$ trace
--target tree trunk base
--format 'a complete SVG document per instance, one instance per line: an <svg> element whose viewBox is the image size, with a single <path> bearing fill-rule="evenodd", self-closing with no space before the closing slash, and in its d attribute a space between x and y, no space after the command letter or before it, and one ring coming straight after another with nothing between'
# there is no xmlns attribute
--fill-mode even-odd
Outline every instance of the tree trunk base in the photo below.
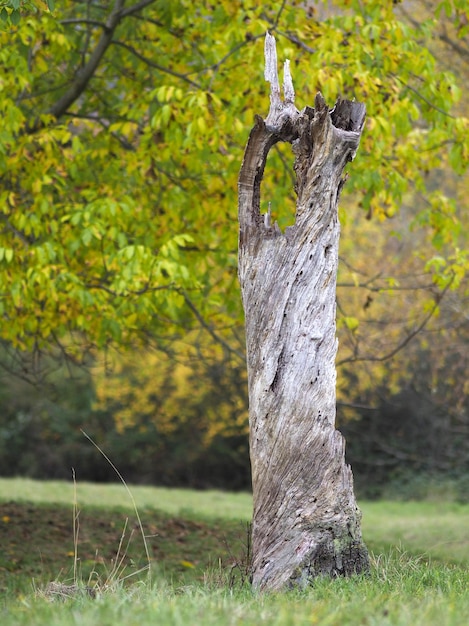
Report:
<svg viewBox="0 0 469 626"><path fill-rule="evenodd" d="M304 588L310 585L319 576L335 578L341 576L350 576L369 572L369 561L368 552L364 544L349 537L339 538L330 536L327 540L316 546L312 551L294 571L291 575L288 584L288 588Z"/></svg>
<svg viewBox="0 0 469 626"><path fill-rule="evenodd" d="M297 588L303 589L312 584L317 577L329 577L333 578L368 573L369 569L369 558L367 549L362 539L360 526L361 514L359 508L355 505L337 511L329 517L321 515L301 514L295 520L274 520L270 528L263 524L263 519L253 520L253 547L252 580L253 588L258 591L267 591Z"/></svg>

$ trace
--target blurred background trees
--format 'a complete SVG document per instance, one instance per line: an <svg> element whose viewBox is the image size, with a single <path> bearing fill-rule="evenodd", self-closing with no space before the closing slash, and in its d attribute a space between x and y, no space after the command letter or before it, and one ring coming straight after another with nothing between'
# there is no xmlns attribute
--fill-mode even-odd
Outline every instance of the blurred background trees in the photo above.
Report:
<svg viewBox="0 0 469 626"><path fill-rule="evenodd" d="M368 117L359 157L341 199L342 234L338 300L338 419L345 432L359 490L371 497L407 484L407 493L422 491L419 477L446 476L462 485L469 471L468 346L468 117L463 89L469 72L468 8L463 0L389 2L342 0L332 2L275 2L259 7L247 1L195 2L191 0L124 2L24 2L11 0L0 2L0 365L0 473L69 478L71 465L84 480L113 480L114 475L80 432L86 431L109 453L128 480L163 484L249 488L243 324L236 272L237 233L236 183L246 137L254 115L268 112L268 88L262 84L264 31L275 31L280 59L290 58L297 91L308 102L320 88L331 106L338 95L366 102ZM269 160L261 203L284 228L293 219L292 159L287 149L279 148Z"/></svg>

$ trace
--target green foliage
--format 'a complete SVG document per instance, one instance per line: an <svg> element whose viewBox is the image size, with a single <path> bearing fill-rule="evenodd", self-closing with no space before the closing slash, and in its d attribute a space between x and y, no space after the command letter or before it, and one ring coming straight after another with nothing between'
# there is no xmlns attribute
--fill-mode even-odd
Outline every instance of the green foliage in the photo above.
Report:
<svg viewBox="0 0 469 626"><path fill-rule="evenodd" d="M461 251L461 215L445 190L428 187L427 172L443 167L464 173L469 155L467 118L455 112L461 93L456 76L441 69L429 48L436 24L432 16L418 28L398 19L393 3L336 1L333 7L305 10L301 3L276 2L257 8L240 1L211 4L183 0L122 6L118 3L64 2L60 4L10 1L2 4L10 19L0 33L0 197L3 227L0 233L0 261L3 289L0 312L3 317L2 338L19 349L31 351L57 344L78 359L83 345L102 348L111 343L126 344L176 332L196 322L184 296L189 293L196 310L229 337L229 327L240 324L240 309L236 281L236 180L243 149L254 114L267 110L266 88L262 81L262 39L267 28L277 33L280 58L291 57L299 106L310 103L319 88L331 104L339 94L366 102L368 114L367 129L348 189L367 214L380 218L395 215L404 199L415 194L426 195L427 205L413 216L415 227L427 231L442 263L429 262L428 269L440 280L465 273L467 259ZM262 186L275 212L291 192L291 178L279 172ZM463 23L463 6L445 1L438 10L457 13L456 26ZM433 253L421 249L427 262Z"/></svg>
<svg viewBox="0 0 469 626"><path fill-rule="evenodd" d="M20 22L22 13L26 11L34 11L38 5L41 9L47 9L52 12L55 7L55 0L44 0L40 1L32 0L0 0L0 22L7 26L17 26Z"/></svg>
<svg viewBox="0 0 469 626"><path fill-rule="evenodd" d="M69 472L67 459L87 455L90 477L108 479L84 450L78 428L90 425L99 443L129 457L128 471L135 479L206 484L215 476L227 481L226 458L237 467L234 487L247 478L246 401L244 397L242 317L236 271L237 233L236 208L237 178L246 140L255 115L268 113L268 90L263 78L263 40L267 28L277 36L279 59L291 58L298 108L312 104L316 90L322 90L331 107L338 95L363 101L368 106L365 133L341 201L342 241L338 300L339 400L377 406L375 387L395 400L421 358L417 350L388 368L382 363L401 349L433 318L439 342L449 354L466 341L462 330L444 338L442 328L463 328L468 266L467 176L469 123L462 89L467 79L466 56L457 53L467 31L467 6L462 0L440 2L431 10L420 1L404 12L398 3L350 0L318 3L307 10L302 2L273 2L266 6L243 2L151 1L144 3L65 1L61 3L21 2L0 1L0 299L2 366L35 381L52 367L46 355L94 368L94 381L81 379L74 388L55 381L61 390L55 406L31 392L5 393L2 402L4 467L38 475ZM294 195L290 152L280 145L269 160L262 188L261 211L270 206L282 228L293 222ZM432 372L430 385L443 384L458 394L442 393L437 410L453 423L467 410L460 399L468 392L458 383L468 366L459 364L447 378L443 365ZM163 355L126 361L108 348L141 346L145 343L165 349ZM441 351L432 335L420 340L431 344L428 360L436 364ZM355 374L352 387L346 374L347 365ZM360 360L373 362L357 374Z"/></svg>

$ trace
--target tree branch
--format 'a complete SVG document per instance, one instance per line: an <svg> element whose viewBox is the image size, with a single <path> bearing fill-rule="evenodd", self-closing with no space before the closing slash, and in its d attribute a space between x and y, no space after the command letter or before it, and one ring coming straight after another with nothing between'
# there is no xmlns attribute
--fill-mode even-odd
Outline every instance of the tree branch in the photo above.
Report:
<svg viewBox="0 0 469 626"><path fill-rule="evenodd" d="M186 82L187 82L198 89L202 89L201 85L192 80L185 75L174 71L166 67L160 65L149 59L136 50L135 48L123 42L117 40L113 40L112 44L120 46L128 50L135 56L150 67L154 68L162 72L169 74Z"/></svg>
<svg viewBox="0 0 469 626"><path fill-rule="evenodd" d="M58 119L65 113L73 102L82 94L91 78L92 78L99 64L111 42L115 31L123 16L123 8L126 0L115 0L114 7L104 25L99 25L103 28L103 32L86 65L81 69L65 94L49 109L48 113Z"/></svg>
<svg viewBox="0 0 469 626"><path fill-rule="evenodd" d="M449 118L454 119L454 116L434 104L424 96L415 88L401 79L397 74L389 74L406 88L413 92L417 97L428 105L432 109Z"/></svg>
<svg viewBox="0 0 469 626"><path fill-rule="evenodd" d="M236 355L241 361L245 362L245 355L236 349L231 346L221 337L215 332L211 326L206 322L201 314L183 290L178 291L183 297L187 305L203 328L207 331L214 340L225 348L228 352Z"/></svg>
<svg viewBox="0 0 469 626"><path fill-rule="evenodd" d="M75 24L83 24L100 27L104 30L106 29L106 24L100 21L86 18L69 18L60 21L60 24L64 25Z"/></svg>
<svg viewBox="0 0 469 626"><path fill-rule="evenodd" d="M380 356L375 356L369 355L348 357L341 360L336 363L336 367L352 362L354 363L366 361L369 362L381 362L389 360L409 344L414 337L421 332L436 312L443 298L449 289L453 281L452 279L442 292L436 299L435 304L417 327L413 330L394 348L389 352Z"/></svg>
<svg viewBox="0 0 469 626"><path fill-rule="evenodd" d="M133 6L123 10L122 12L122 16L123 18L128 16L133 15L141 10L146 7L155 2L155 0L142 0Z"/></svg>

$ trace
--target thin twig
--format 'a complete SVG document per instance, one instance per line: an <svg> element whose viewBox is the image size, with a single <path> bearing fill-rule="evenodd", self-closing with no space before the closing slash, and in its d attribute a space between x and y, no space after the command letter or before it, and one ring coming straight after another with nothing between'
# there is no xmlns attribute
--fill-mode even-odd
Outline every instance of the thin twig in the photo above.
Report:
<svg viewBox="0 0 469 626"><path fill-rule="evenodd" d="M438 297L437 297L434 305L418 326L412 331L394 348L389 352L380 356L374 356L370 355L366 356L361 356L347 357L337 362L336 366L338 367L346 363L353 362L353 363L365 361L370 362L381 362L389 360L393 357L405 347L406 347L415 336L421 332L436 312L440 305L441 301L453 282L453 278Z"/></svg>
<svg viewBox="0 0 469 626"><path fill-rule="evenodd" d="M246 357L240 352L231 346L221 337L215 332L211 326L206 322L201 314L189 298L185 292L181 290L180 292L184 299L187 305L190 309L203 328L210 334L215 341L223 346L227 351L236 355L240 359L244 362Z"/></svg>
<svg viewBox="0 0 469 626"><path fill-rule="evenodd" d="M401 79L397 74L392 74L391 72L390 76L391 76L400 83L406 88L413 92L416 96L424 102L431 108L443 115L452 119L455 119L455 117L446 111L437 106L430 101L424 96L415 88Z"/></svg>
<svg viewBox="0 0 469 626"><path fill-rule="evenodd" d="M198 89L202 89L202 86L198 83L187 77L187 75L182 74L156 63L136 50L133 46L118 40L112 40L112 44L122 47L126 49L143 62L149 66L160 71L171 75L175 77L188 83L194 87Z"/></svg>

